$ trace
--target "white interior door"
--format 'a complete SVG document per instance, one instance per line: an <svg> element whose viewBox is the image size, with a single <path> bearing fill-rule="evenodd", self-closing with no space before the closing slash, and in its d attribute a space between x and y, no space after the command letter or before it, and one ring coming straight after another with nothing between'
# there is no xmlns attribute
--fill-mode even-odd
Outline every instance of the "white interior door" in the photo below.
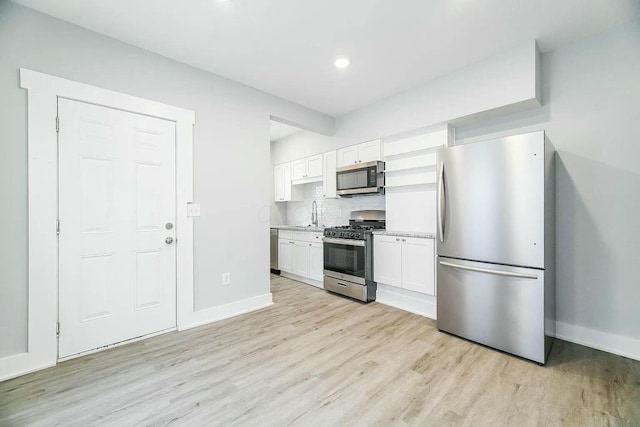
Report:
<svg viewBox="0 0 640 427"><path fill-rule="evenodd" d="M59 358L176 327L176 257L175 242L167 243L165 239L175 239L175 123L141 115L69 100L60 99L57 106L60 120L59 141L59 217L61 226L59 240L59 319L60 325Z"/></svg>

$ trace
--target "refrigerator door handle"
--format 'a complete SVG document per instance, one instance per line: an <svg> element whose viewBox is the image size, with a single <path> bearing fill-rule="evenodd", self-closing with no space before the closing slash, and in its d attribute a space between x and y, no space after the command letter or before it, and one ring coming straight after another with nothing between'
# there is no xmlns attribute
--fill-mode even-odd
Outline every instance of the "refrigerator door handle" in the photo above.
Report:
<svg viewBox="0 0 640 427"><path fill-rule="evenodd" d="M439 237L441 243L444 239L444 217L446 210L445 202L443 198L444 182L444 161L441 165L440 170L438 193L437 197L438 199L438 207L437 212L438 228L440 236Z"/></svg>
<svg viewBox="0 0 640 427"><path fill-rule="evenodd" d="M529 274L488 269L468 266L461 265L447 262L443 261L439 261L439 264L445 266L458 269L490 274L512 277L530 279L537 280L538 276L534 274Z"/></svg>

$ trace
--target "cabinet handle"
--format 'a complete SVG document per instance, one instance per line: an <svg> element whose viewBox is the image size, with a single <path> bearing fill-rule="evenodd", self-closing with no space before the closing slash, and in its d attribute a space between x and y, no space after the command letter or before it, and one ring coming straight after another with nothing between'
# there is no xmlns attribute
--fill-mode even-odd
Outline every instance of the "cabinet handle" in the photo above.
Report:
<svg viewBox="0 0 640 427"><path fill-rule="evenodd" d="M310 244L309 242L309 246L312 246L311 242Z"/></svg>
<svg viewBox="0 0 640 427"><path fill-rule="evenodd" d="M291 244L295 244L295 242L290 242L292 241L288 242Z"/></svg>
<svg viewBox="0 0 640 427"><path fill-rule="evenodd" d="M406 242L406 239L402 239L403 242Z"/></svg>
<svg viewBox="0 0 640 427"><path fill-rule="evenodd" d="M400 239L398 238L394 239L397 241L400 241Z"/></svg>

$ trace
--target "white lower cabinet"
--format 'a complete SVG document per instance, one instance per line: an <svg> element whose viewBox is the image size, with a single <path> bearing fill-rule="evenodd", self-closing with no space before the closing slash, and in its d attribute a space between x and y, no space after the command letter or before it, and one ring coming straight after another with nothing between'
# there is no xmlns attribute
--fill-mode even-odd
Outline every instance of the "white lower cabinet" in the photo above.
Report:
<svg viewBox="0 0 640 427"><path fill-rule="evenodd" d="M402 247L400 238L392 236L382 236L376 235L374 238L374 281L396 286L401 286L402 276Z"/></svg>
<svg viewBox="0 0 640 427"><path fill-rule="evenodd" d="M323 282L323 252L322 233L320 233L280 231L281 237L279 239L278 268L283 272L290 273L305 279L312 279L308 283L321 287L323 286L317 282Z"/></svg>
<svg viewBox="0 0 640 427"><path fill-rule="evenodd" d="M375 235L374 240L374 280L377 282L413 291L431 295L435 295L435 262L434 239L401 237L388 235Z"/></svg>
<svg viewBox="0 0 640 427"><path fill-rule="evenodd" d="M293 254L293 247L288 240L279 239L278 244L278 269L282 271L292 271L293 262L292 258Z"/></svg>
<svg viewBox="0 0 640 427"><path fill-rule="evenodd" d="M309 275L311 279L323 282L323 243L310 243L310 273Z"/></svg>
<svg viewBox="0 0 640 427"><path fill-rule="evenodd" d="M435 268L434 240L421 238L402 238L402 287L406 289L435 296Z"/></svg>
<svg viewBox="0 0 640 427"><path fill-rule="evenodd" d="M296 241L293 246L293 260L292 273L304 277L309 277L310 267L310 243L303 241Z"/></svg>

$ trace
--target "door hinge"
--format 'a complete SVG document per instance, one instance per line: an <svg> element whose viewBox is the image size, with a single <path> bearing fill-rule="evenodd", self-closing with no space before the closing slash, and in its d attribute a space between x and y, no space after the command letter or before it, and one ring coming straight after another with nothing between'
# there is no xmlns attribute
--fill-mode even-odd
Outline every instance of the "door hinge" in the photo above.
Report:
<svg viewBox="0 0 640 427"><path fill-rule="evenodd" d="M59 116L56 116L56 132L59 132Z"/></svg>
<svg viewBox="0 0 640 427"><path fill-rule="evenodd" d="M56 324L56 338L59 338L60 334L60 324L58 321Z"/></svg>
<svg viewBox="0 0 640 427"><path fill-rule="evenodd" d="M56 234L59 235L60 233L60 220L58 220L60 219L56 220Z"/></svg>

